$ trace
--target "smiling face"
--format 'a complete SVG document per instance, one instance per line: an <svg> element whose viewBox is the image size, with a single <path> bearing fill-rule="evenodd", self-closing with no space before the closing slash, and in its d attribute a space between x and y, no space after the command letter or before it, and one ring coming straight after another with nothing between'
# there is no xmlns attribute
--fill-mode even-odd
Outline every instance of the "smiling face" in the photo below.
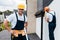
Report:
<svg viewBox="0 0 60 40"><path fill-rule="evenodd" d="M20 15L22 15L24 10L25 9L18 9L19 16Z"/></svg>
<svg viewBox="0 0 60 40"><path fill-rule="evenodd" d="M19 4L18 7L18 11L19 15L22 15L25 8L25 5L23 4Z"/></svg>

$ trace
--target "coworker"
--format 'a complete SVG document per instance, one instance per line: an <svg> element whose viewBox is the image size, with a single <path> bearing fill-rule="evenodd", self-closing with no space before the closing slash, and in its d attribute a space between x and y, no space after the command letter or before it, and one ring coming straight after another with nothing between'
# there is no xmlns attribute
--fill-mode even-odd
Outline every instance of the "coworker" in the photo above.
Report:
<svg viewBox="0 0 60 40"><path fill-rule="evenodd" d="M56 27L56 19L55 12L48 7L45 7L44 9L46 17L45 15L45 18L48 23L49 32L49 36L50 40L55 40L54 35L54 31Z"/></svg>

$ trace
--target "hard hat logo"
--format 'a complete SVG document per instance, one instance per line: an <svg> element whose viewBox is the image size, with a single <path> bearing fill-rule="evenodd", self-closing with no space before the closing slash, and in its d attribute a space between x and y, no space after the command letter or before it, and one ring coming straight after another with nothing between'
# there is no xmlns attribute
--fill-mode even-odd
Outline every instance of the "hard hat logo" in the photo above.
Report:
<svg viewBox="0 0 60 40"><path fill-rule="evenodd" d="M25 5L24 4L20 4L19 6L18 4L18 9L25 9Z"/></svg>

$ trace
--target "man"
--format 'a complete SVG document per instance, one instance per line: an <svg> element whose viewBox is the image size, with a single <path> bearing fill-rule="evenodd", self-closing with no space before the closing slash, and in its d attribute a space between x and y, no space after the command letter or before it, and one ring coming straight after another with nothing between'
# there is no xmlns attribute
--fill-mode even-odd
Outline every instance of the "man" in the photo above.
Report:
<svg viewBox="0 0 60 40"><path fill-rule="evenodd" d="M26 34L24 30L24 28L27 28L27 17L23 14L25 6L24 4L20 4L19 6L18 4L18 12L15 12L6 18L4 21L5 28L13 35L13 39L12 37L11 40L27 40L26 37L26 35L24 34ZM11 23L11 27L10 29L8 25L9 21Z"/></svg>
<svg viewBox="0 0 60 40"><path fill-rule="evenodd" d="M56 25L56 18L55 13L52 9L51 11L49 7L45 7L44 9L46 16L45 18L48 23L49 31L49 36L50 40L55 40L54 36L54 32Z"/></svg>

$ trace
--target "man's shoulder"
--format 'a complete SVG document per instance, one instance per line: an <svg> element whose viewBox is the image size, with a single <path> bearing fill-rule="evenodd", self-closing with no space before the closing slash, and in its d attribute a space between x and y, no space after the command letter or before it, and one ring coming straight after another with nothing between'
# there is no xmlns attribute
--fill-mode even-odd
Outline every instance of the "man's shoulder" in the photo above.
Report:
<svg viewBox="0 0 60 40"><path fill-rule="evenodd" d="M49 12L54 15L56 13L54 12L56 11L52 10Z"/></svg>
<svg viewBox="0 0 60 40"><path fill-rule="evenodd" d="M9 17L15 17L15 14L13 13L8 16Z"/></svg>
<svg viewBox="0 0 60 40"><path fill-rule="evenodd" d="M53 10L49 11L52 12L56 12Z"/></svg>

